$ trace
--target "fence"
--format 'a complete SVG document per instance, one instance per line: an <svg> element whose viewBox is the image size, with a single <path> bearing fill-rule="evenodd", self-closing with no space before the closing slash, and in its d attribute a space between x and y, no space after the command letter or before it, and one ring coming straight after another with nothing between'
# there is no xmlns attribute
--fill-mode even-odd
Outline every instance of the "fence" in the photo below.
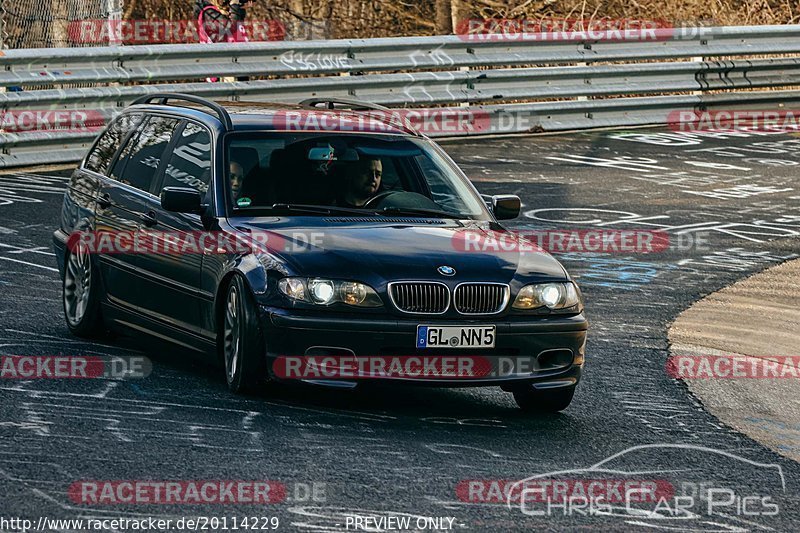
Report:
<svg viewBox="0 0 800 533"><path fill-rule="evenodd" d="M86 45L70 37L69 24L84 20L120 20L123 0L0 0L0 48L7 49L85 46Z"/></svg>
<svg viewBox="0 0 800 533"><path fill-rule="evenodd" d="M605 126L628 126L665 123L670 112L718 107L776 108L800 100L800 63L800 25L779 26L658 29L648 38L631 41L613 37L588 39L584 37L558 39L464 36L202 45L168 45L8 51L0 59L0 86L9 90L0 94L0 108L5 114L42 110L91 110L106 120L138 97L155 92L185 92L219 100L296 102L309 97L348 97L396 107L465 106L482 110L495 122L505 121L517 126L513 131L550 131ZM73 161L81 157L95 132L49 131L30 133L0 133L0 167ZM210 83L201 81L210 76L250 77L253 81ZM62 89L29 90L46 83ZM76 84L93 84L83 88L71 88Z"/></svg>

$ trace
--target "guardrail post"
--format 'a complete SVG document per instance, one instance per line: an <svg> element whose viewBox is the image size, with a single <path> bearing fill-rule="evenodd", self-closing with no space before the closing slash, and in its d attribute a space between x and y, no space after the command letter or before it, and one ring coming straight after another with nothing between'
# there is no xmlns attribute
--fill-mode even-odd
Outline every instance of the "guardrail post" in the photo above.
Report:
<svg viewBox="0 0 800 533"><path fill-rule="evenodd" d="M588 101L588 96L582 95L583 96L578 96L576 99L579 101ZM588 66L588 62L579 62L575 64L578 67L583 67ZM587 84L588 82L589 84L589 80L585 80Z"/></svg>
<svg viewBox="0 0 800 533"><path fill-rule="evenodd" d="M696 62L705 62L705 57L701 56L691 57L691 61ZM696 90L691 93L694 95L702 95L704 91L698 90Z"/></svg>
<svg viewBox="0 0 800 533"><path fill-rule="evenodd" d="M472 69L468 66L463 66L459 68L459 71L463 71L468 72ZM469 107L471 103L467 102L461 102L460 105L460 107Z"/></svg>
<svg viewBox="0 0 800 533"><path fill-rule="evenodd" d="M122 44L120 38L120 28L122 13L122 6L123 0L107 0L108 19L109 29L109 46L118 46Z"/></svg>

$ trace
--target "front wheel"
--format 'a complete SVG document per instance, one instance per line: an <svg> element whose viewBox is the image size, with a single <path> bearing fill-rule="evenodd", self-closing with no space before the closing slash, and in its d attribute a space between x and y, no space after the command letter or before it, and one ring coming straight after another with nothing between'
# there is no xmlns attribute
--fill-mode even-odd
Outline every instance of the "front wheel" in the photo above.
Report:
<svg viewBox="0 0 800 533"><path fill-rule="evenodd" d="M65 269L62 290L62 298L64 314L70 331L77 336L91 338L100 336L106 331L100 312L100 281L96 269L92 263L89 250L86 244L78 242L71 251L67 251L65 262Z"/></svg>
<svg viewBox="0 0 800 533"><path fill-rule="evenodd" d="M515 401L522 410L529 413L555 413L566 409L570 404L573 398L575 391L575 385L567 387L554 389L537 390L530 386L524 389L515 390L513 393Z"/></svg>
<svg viewBox="0 0 800 533"><path fill-rule="evenodd" d="M225 295L222 324L223 328L220 346L225 365L227 383L230 390L238 394L253 392L266 377L265 350L264 339L260 325L255 300L243 279L238 275L233 277Z"/></svg>

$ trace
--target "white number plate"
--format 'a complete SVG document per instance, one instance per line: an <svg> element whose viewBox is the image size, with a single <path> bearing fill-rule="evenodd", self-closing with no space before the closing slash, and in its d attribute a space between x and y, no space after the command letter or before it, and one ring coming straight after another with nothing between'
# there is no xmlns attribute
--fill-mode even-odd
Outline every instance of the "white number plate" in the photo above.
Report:
<svg viewBox="0 0 800 533"><path fill-rule="evenodd" d="M493 348L495 344L495 326L446 326L418 325L416 348Z"/></svg>

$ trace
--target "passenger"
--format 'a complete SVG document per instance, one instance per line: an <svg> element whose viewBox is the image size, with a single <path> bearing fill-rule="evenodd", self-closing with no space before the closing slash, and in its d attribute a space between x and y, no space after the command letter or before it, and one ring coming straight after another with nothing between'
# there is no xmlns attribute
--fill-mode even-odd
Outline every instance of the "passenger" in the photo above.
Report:
<svg viewBox="0 0 800 533"><path fill-rule="evenodd" d="M229 167L229 172L230 184L233 201L236 202L239 196L244 178L244 169L238 162L232 161Z"/></svg>

